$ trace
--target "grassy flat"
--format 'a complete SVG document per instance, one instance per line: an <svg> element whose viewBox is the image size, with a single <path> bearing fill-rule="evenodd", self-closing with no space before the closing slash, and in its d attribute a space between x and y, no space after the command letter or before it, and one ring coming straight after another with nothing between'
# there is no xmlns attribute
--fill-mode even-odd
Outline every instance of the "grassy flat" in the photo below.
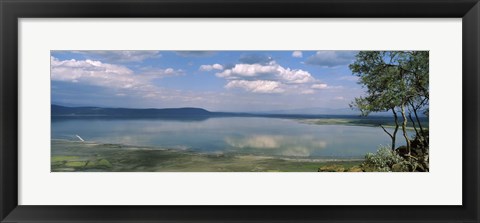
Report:
<svg viewBox="0 0 480 223"><path fill-rule="evenodd" d="M326 125L340 125L359 126L378 127L382 125L386 128L393 128L395 127L395 123L389 119L358 119L350 118L346 119L336 118L323 118L321 119L299 119L298 121L301 123L307 124ZM406 129L409 130L413 131L414 129L410 122L409 123ZM423 127L428 130L428 123L422 123Z"/></svg>
<svg viewBox="0 0 480 223"><path fill-rule="evenodd" d="M52 140L52 151L51 164L52 172L126 172L315 172L319 171L326 172L359 172L358 165L362 162L359 160L310 159L284 158L235 154L203 154L185 151L121 145L111 144L99 144L84 142L60 141Z"/></svg>

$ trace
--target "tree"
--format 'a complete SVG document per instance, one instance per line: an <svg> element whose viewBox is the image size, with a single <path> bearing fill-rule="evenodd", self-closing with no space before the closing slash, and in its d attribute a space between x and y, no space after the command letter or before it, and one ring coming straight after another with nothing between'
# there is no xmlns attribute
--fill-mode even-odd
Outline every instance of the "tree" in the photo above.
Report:
<svg viewBox="0 0 480 223"><path fill-rule="evenodd" d="M408 76L411 87L411 96L408 101L410 113L409 115L415 130L417 136L421 137L423 145L424 146L428 147L428 137L423 127L419 117L420 112L424 115L428 117L429 107L429 53L426 51L415 51L411 52L406 52L405 62L401 66L408 72ZM410 116L413 112L415 119ZM419 129L416 128L415 121L417 124Z"/></svg>
<svg viewBox="0 0 480 223"><path fill-rule="evenodd" d="M421 135L425 134L422 127L419 115L419 111L424 111L424 114L428 114L428 52L422 51L361 51L356 55L356 59L349 67L354 75L359 76L359 83L366 87L365 95L357 98L350 104L351 107L359 109L365 116L372 112L391 111L394 117L395 128L392 133L388 132L384 126L380 125L385 132L389 135L392 141L391 149L395 151L396 134L400 125L398 118L398 112L402 116L402 120L401 124L403 136L405 140L408 153L410 155L411 142L407 132L407 124L408 122L407 113L417 133ZM413 112L415 119L411 116ZM420 131L416 130L418 125Z"/></svg>

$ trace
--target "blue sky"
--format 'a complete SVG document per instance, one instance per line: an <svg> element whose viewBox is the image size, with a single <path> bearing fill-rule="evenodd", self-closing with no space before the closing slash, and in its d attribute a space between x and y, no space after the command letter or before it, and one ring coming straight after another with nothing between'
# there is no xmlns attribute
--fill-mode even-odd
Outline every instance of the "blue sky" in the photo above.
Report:
<svg viewBox="0 0 480 223"><path fill-rule="evenodd" d="M356 52L350 51L51 51L51 72L52 104L71 106L85 106L145 108L199 107L214 111L264 111L315 108L348 108L348 104L356 97L360 96L363 90L347 66L353 61Z"/></svg>

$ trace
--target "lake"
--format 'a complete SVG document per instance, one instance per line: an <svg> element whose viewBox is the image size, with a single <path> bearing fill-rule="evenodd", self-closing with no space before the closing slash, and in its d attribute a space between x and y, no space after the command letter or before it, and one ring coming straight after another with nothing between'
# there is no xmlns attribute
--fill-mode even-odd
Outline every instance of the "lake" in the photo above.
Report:
<svg viewBox="0 0 480 223"><path fill-rule="evenodd" d="M174 119L131 119L93 118L58 118L52 117L52 139L59 139L78 140L75 135L79 135L86 141L101 143L107 143L183 150L209 154L225 154L223 153L308 158L363 158L366 153L376 151L380 145L390 145L390 140L380 127L336 125L320 125L300 123L299 120L291 119L252 117L226 117L190 119L186 120ZM402 142L401 135L398 134L398 143Z"/></svg>

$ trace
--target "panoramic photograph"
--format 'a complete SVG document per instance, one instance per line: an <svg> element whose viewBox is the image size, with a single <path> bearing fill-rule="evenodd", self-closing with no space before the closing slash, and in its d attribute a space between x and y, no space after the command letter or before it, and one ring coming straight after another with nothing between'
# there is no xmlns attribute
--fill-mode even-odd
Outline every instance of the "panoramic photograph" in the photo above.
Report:
<svg viewBox="0 0 480 223"><path fill-rule="evenodd" d="M268 51L262 50L184 51L130 50L52 50L50 56L51 98L51 172L429 172L429 51L404 51L288 50Z"/></svg>

